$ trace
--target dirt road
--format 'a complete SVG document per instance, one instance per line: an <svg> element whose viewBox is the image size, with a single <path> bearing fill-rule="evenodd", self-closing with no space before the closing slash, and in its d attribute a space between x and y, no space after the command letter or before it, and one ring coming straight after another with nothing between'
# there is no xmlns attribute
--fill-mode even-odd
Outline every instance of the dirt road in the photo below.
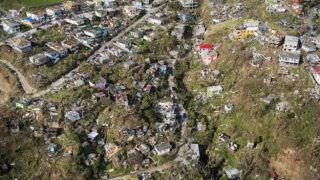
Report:
<svg viewBox="0 0 320 180"><path fill-rule="evenodd" d="M145 172L152 173L159 171L162 171L167 169L172 168L177 165L173 162L169 162L167 163L166 163L162 165L151 168L145 170L139 171L134 171L126 175L120 176L115 178L111 178L111 180L125 180L130 179L138 177L136 176L138 175ZM108 179L106 178L101 178L104 179Z"/></svg>
<svg viewBox="0 0 320 180"><path fill-rule="evenodd" d="M5 73L4 75L1 71L0 73L0 91L1 91L5 93L9 93L11 89L11 86L7 79L5 77Z"/></svg>
<svg viewBox="0 0 320 180"><path fill-rule="evenodd" d="M138 20L129 26L124 30L107 42L103 45L91 56L87 59L90 61L96 54L100 52L108 46L112 45L113 43L122 37L127 33L133 29L138 25L150 17L150 15L158 11L165 6L163 5L158 7L157 7L149 11L143 16ZM32 98L33 97L39 97L44 95L50 92L55 88L65 83L66 79L66 77L72 73L76 72L78 71L80 66L79 66L66 75L62 77L53 83L52 83L50 87L45 90L37 92L38 93L33 94Z"/></svg>
<svg viewBox="0 0 320 180"><path fill-rule="evenodd" d="M23 74L19 71L9 62L4 60L0 60L0 63L4 64L6 67L15 72L16 75L18 79L22 86L22 87L26 94L32 94L36 92L37 90L30 85Z"/></svg>

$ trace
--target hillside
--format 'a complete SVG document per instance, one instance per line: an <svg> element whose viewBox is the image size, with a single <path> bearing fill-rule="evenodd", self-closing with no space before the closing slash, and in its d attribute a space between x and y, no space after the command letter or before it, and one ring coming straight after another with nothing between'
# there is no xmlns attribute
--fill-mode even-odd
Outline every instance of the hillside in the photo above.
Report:
<svg viewBox="0 0 320 180"><path fill-rule="evenodd" d="M320 178L320 10L319 1L229 0L200 0L188 1L180 0L128 1L72 1L61 5L59 0L42 1L38 0L0 1L0 6L5 9L25 7L34 14L25 19L24 12L16 19L3 16L18 24L21 32L31 31L35 33L22 36L20 32L9 33L4 27L0 36L7 40L0 48L0 59L14 67L16 73L0 66L0 178L9 179L183 179L273 179L311 180ZM25 85L33 88L29 91L20 87L19 80ZM23 42L26 47L17 46L16 42ZM46 7L52 7L42 16Z"/></svg>

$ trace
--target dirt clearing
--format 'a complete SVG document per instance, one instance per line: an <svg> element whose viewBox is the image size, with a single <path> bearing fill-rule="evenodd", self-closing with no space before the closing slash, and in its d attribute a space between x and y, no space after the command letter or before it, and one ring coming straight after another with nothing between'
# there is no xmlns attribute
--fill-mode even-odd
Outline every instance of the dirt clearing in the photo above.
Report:
<svg viewBox="0 0 320 180"><path fill-rule="evenodd" d="M312 176L306 162L305 163L299 155L299 152L293 149L289 148L288 148L284 150L283 150L276 159L272 159L270 165L270 167L274 168L279 175L280 177L285 178L292 180L312 179Z"/></svg>
<svg viewBox="0 0 320 180"><path fill-rule="evenodd" d="M9 70L2 66L0 66L0 104L3 104L7 102L10 98L11 97L19 93L18 84L18 82L16 78Z"/></svg>

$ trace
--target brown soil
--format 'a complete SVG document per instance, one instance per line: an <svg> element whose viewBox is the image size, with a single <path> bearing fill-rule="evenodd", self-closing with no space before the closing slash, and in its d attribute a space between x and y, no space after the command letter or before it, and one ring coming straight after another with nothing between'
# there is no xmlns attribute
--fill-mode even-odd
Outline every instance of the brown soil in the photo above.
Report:
<svg viewBox="0 0 320 180"><path fill-rule="evenodd" d="M270 167L275 169L275 170L281 178L289 179L291 180L312 179L312 176L308 167L307 163L302 160L303 159L298 151L295 150L290 148L286 148L288 149L283 150L276 159L273 158L270 163Z"/></svg>
<svg viewBox="0 0 320 180"><path fill-rule="evenodd" d="M0 67L0 104L2 104L6 103L9 99L9 98L13 96L19 92L18 87L18 82L15 76L7 69L1 66Z"/></svg>

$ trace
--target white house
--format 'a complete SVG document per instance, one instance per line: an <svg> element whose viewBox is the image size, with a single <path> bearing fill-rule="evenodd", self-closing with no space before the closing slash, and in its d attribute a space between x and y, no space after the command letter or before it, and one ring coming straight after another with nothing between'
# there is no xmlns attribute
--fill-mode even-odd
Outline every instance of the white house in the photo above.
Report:
<svg viewBox="0 0 320 180"><path fill-rule="evenodd" d="M136 17L138 14L139 16L140 10L133 6L124 6L123 9L124 14L131 18Z"/></svg>
<svg viewBox="0 0 320 180"><path fill-rule="evenodd" d="M298 37L292 36L285 36L285 40L283 46L283 51L291 52L292 51L296 51L298 50L300 41Z"/></svg>
<svg viewBox="0 0 320 180"><path fill-rule="evenodd" d="M28 52L32 50L32 47L31 42L23 38L13 37L15 38L8 39L7 41L8 45L12 47L14 49L21 53L23 53Z"/></svg>
<svg viewBox="0 0 320 180"><path fill-rule="evenodd" d="M92 141L99 135L97 132L93 131L89 133L88 136L89 140Z"/></svg>
<svg viewBox="0 0 320 180"><path fill-rule="evenodd" d="M46 51L45 54L51 61L52 59L52 61L54 64L58 62L60 59L59 53L53 50L48 50L50 51Z"/></svg>
<svg viewBox="0 0 320 180"><path fill-rule="evenodd" d="M73 18L68 18L64 19L64 21L70 24L78 26L82 25L86 22L85 21L83 18L79 17L75 17Z"/></svg>
<svg viewBox="0 0 320 180"><path fill-rule="evenodd" d="M73 122L80 120L80 118L81 118L79 113L75 111L68 111L65 115L66 118Z"/></svg>
<svg viewBox="0 0 320 180"><path fill-rule="evenodd" d="M29 57L29 61L33 64L39 66L45 64L49 61L49 58L44 54L46 53L41 53L37 54L33 56Z"/></svg>
<svg viewBox="0 0 320 180"><path fill-rule="evenodd" d="M223 169L226 174L229 180L230 179L238 179L240 176L242 172L242 171L239 170L235 168L225 168Z"/></svg>
<svg viewBox="0 0 320 180"><path fill-rule="evenodd" d="M59 6L54 6L52 7L46 8L46 14L51 17L54 18L61 16L63 13L62 7L61 9Z"/></svg>
<svg viewBox="0 0 320 180"><path fill-rule="evenodd" d="M132 47L132 44L128 41L124 40L120 40L116 42L115 41L115 45L120 48L126 51L130 51Z"/></svg>
<svg viewBox="0 0 320 180"><path fill-rule="evenodd" d="M164 23L163 19L155 16L151 17L148 19L148 22L154 25L162 25Z"/></svg>
<svg viewBox="0 0 320 180"><path fill-rule="evenodd" d="M103 36L107 35L107 31L104 29L97 27L98 28L89 29L84 31L84 34L93 38L99 38Z"/></svg>
<svg viewBox="0 0 320 180"><path fill-rule="evenodd" d="M117 7L117 1L115 0L102 0L104 5L104 6L108 7L113 8Z"/></svg>
<svg viewBox="0 0 320 180"><path fill-rule="evenodd" d="M301 57L301 53L299 51L297 52L287 52L283 51L279 53L278 57L279 61L281 64L294 65L299 65Z"/></svg>
<svg viewBox="0 0 320 180"><path fill-rule="evenodd" d="M199 6L199 4L198 0L179 0L181 4L184 8L194 8Z"/></svg>
<svg viewBox="0 0 320 180"><path fill-rule="evenodd" d="M47 45L46 46L50 48L51 50L56 51L59 55L60 58L66 57L68 54L68 49L66 48L62 45L57 43L49 42L45 44Z"/></svg>
<svg viewBox="0 0 320 180"><path fill-rule="evenodd" d="M207 88L207 96L209 97L213 97L215 93L216 94L219 94L223 92L223 87L220 85L216 86L211 86Z"/></svg>
<svg viewBox="0 0 320 180"><path fill-rule="evenodd" d="M166 155L170 153L172 147L170 143L161 143L154 146L155 151L157 154L157 155L161 156Z"/></svg>
<svg viewBox="0 0 320 180"><path fill-rule="evenodd" d="M67 38L61 42L61 45L66 48L70 51L75 51L77 50L79 46L79 42L74 38L72 37L68 37L70 38Z"/></svg>
<svg viewBox="0 0 320 180"><path fill-rule="evenodd" d="M41 23L45 22L46 19L45 14L37 14L30 12L28 12L26 13L27 17L28 17L36 21L37 23Z"/></svg>
<svg viewBox="0 0 320 180"><path fill-rule="evenodd" d="M15 33L20 32L20 24L14 21L10 20L4 20L2 23L3 29L6 33L11 34Z"/></svg>

